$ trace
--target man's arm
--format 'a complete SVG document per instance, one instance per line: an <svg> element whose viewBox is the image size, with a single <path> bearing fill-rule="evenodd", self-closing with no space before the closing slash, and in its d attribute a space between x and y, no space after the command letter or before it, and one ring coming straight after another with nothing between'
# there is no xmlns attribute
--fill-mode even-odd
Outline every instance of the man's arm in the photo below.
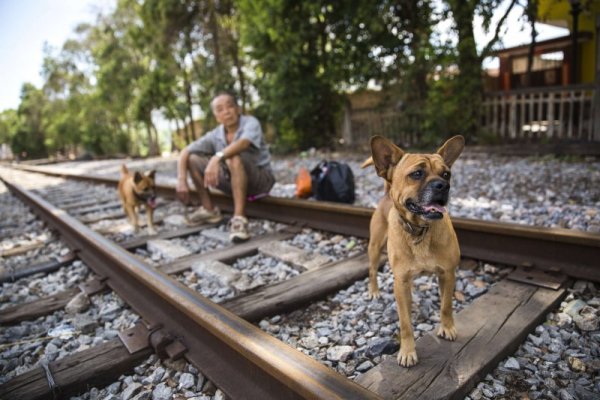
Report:
<svg viewBox="0 0 600 400"><path fill-rule="evenodd" d="M239 138L241 139L235 140L226 147L223 151L223 158L225 159L230 158L234 156L239 154L246 149L251 145L250 141L244 138Z"/></svg>
<svg viewBox="0 0 600 400"><path fill-rule="evenodd" d="M205 171L204 179L204 183L205 187L216 187L218 184L219 163L221 159L215 155L210 159ZM248 140L243 138L239 138L241 139L235 140L226 147L226 148L222 150L223 154L223 159L227 159L239 154L250 146L251 142Z"/></svg>

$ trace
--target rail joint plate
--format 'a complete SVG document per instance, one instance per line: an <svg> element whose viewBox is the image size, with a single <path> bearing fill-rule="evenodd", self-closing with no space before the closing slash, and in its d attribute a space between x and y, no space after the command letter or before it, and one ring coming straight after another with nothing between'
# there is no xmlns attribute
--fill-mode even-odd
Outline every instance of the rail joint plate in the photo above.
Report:
<svg viewBox="0 0 600 400"><path fill-rule="evenodd" d="M122 342L129 352L131 354L144 349L148 348L150 346L149 339L150 332L143 323L137 323L135 326L129 329L119 332L118 335Z"/></svg>

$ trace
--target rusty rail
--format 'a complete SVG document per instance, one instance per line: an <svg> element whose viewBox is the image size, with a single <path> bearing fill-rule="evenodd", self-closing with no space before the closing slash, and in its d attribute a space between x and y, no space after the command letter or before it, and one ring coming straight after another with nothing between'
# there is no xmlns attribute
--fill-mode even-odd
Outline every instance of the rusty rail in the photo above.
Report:
<svg viewBox="0 0 600 400"><path fill-rule="evenodd" d="M375 398L379 397L314 360L290 347L181 284L160 271L144 263L114 243L106 239L40 197L23 189L15 183L2 178L9 189L31 207L39 216L57 229L62 237L86 264L90 267L141 316L152 330L159 331L161 340L159 344L179 342L186 350L184 357L197 367L231 398L281 399L318 398L322 399Z"/></svg>
<svg viewBox="0 0 600 400"><path fill-rule="evenodd" d="M452 218L459 241L462 255L466 257L510 265L529 266L551 271L559 271L576 278L600 281L600 235L567 229L535 227L516 224L502 223L459 218ZM332 232L363 237L369 237L369 222L373 209L327 202L319 202L284 198L269 197L247 204L247 212L249 216L303 225ZM25 171L36 172L73 179L116 185L119 179L86 175L77 175L46 167L14 166ZM214 192L214 200L222 210L232 211L232 203L229 197L219 192ZM174 187L169 185L158 185L159 195L167 197L174 197Z"/></svg>

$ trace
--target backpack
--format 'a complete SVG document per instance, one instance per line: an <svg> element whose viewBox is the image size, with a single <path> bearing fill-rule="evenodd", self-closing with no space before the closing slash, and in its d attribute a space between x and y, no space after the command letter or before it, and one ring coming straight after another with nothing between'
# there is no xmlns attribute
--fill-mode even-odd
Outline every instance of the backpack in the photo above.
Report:
<svg viewBox="0 0 600 400"><path fill-rule="evenodd" d="M311 171L312 191L317 200L322 200L352 204L355 200L355 188L353 172L347 164L334 161L327 161L323 160Z"/></svg>

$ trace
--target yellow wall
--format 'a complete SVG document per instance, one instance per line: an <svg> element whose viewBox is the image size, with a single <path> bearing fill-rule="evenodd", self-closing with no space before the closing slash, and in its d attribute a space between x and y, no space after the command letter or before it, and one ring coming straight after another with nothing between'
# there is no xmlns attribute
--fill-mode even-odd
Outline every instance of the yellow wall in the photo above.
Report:
<svg viewBox="0 0 600 400"><path fill-rule="evenodd" d="M584 31L591 32L593 36L592 40L581 44L580 68L579 73L582 83L589 83L594 82L595 76L595 64L597 61L595 52L597 39L595 29L595 24L596 16L600 14L600 0L581 0L582 11L579 15L579 32ZM553 25L558 24L565 26L565 22L570 31L572 28L572 17L570 13L570 5L568 0L539 0L538 17L541 22L546 22Z"/></svg>

